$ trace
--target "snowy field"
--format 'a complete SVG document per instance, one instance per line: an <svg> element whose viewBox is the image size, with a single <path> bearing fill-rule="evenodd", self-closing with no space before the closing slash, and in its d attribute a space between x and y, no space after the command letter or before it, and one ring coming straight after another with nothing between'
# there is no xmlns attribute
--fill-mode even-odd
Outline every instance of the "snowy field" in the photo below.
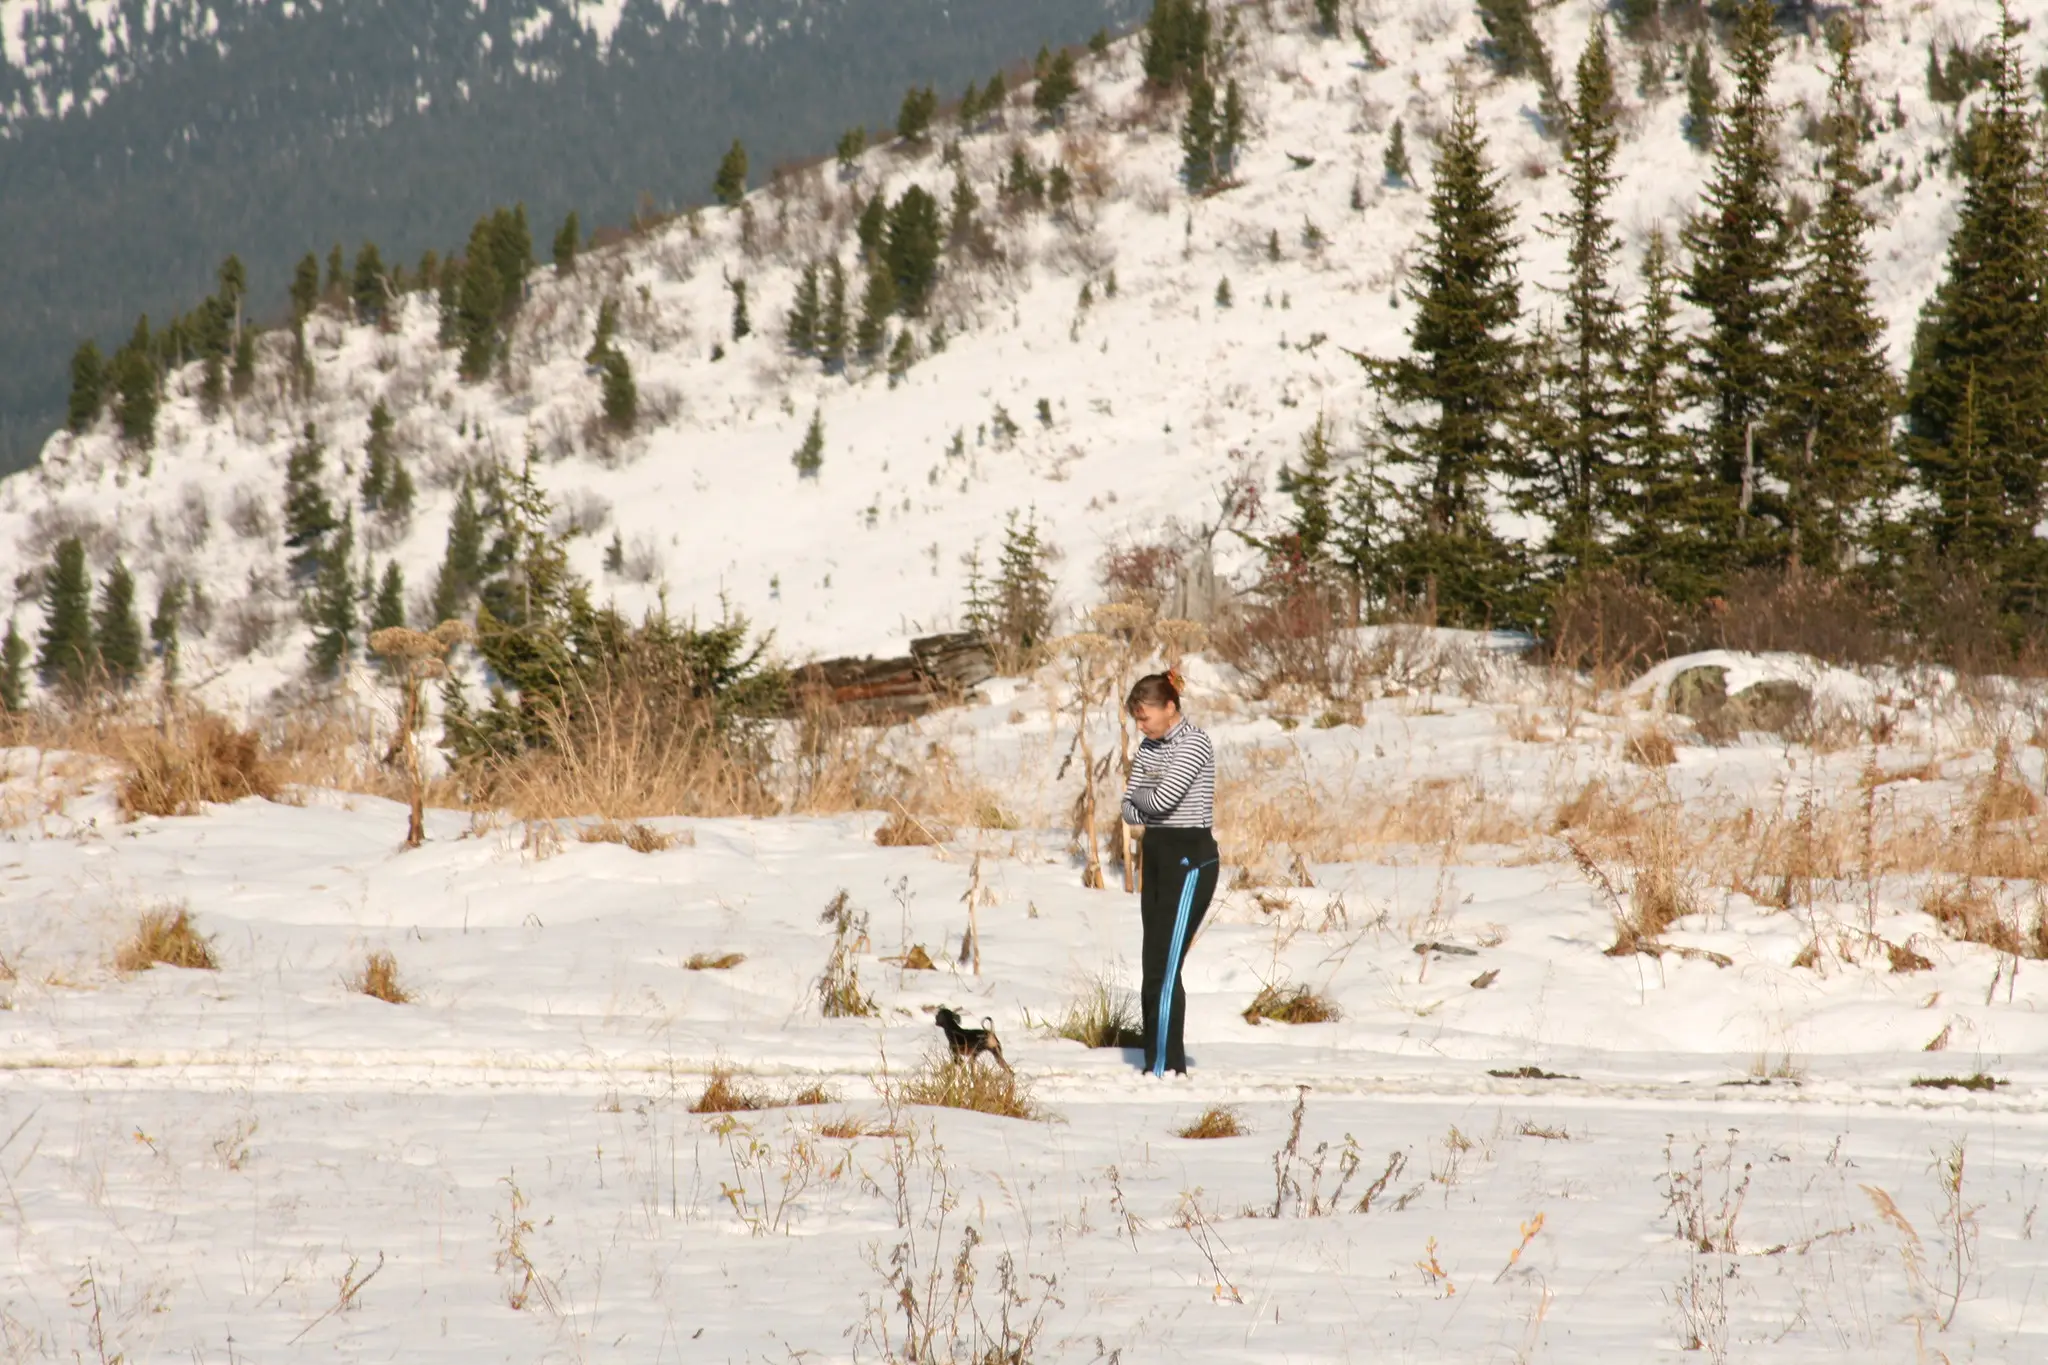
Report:
<svg viewBox="0 0 2048 1365"><path fill-rule="evenodd" d="M1090 1050L1037 1026L1138 955L1135 898L1082 888L1068 834L1043 812L1071 800L1044 680L998 680L985 704L926 718L898 742L943 747L1018 814L1021 828L958 831L940 847L877 847L878 816L649 822L677 842L652 854L579 839L576 822L526 825L431 811L427 846L401 853L402 807L330 791L125 824L109 797L112 767L20 751L8 755L0 1032L0 1340L13 1360L877 1360L905 1350L904 1286L937 1360L982 1360L1003 1335L1028 1360L1886 1360L2040 1359L2045 1043L2039 963L1947 934L1927 911L1945 858L1976 859L1993 838L2035 843L2041 765L2028 704L1805 668L1845 741L1692 743L1686 723L1640 709L1670 672L1596 699L1495 661L1459 690L1388 686L1355 723L1319 727L1212 692L1204 718L1220 744L1226 887L1189 960L1191 1077L1152 1081L1117 1049ZM887 1097L937 1053L936 1005L993 1018L1042 1121L903 1105ZM116 972L109 961L144 909L186 906L220 967ZM835 937L819 913L842 888L866 930L847 945L876 1017L824 1019L816 990ZM1653 955L1608 956L1616 918L1663 865L1691 897ZM710 1116L690 1112L718 1066L773 1096L820 1083L831 1102ZM1308 984L1343 1012L1331 1024L1249 1024L1240 1013L1265 982ZM371 950L391 951L414 1001L387 1005L345 984ZM1254 812L1315 804L1325 827L1268 843ZM1973 878L2026 933L2037 880ZM981 974L956 963L979 848ZM1175 1133L1214 1105L1235 1109L1243 1136L1193 1141ZM1625 762L1624 744L1652 728L1679 740L1668 768ZM1731 657L1731 678L1798 673L1797 661ZM1915 843L1931 830L1971 827L1970 853ZM1983 1074L2001 1083L1983 1092L1912 1084ZM1778 892L1774 847L1809 850ZM938 963L930 972L890 963L916 944Z"/></svg>

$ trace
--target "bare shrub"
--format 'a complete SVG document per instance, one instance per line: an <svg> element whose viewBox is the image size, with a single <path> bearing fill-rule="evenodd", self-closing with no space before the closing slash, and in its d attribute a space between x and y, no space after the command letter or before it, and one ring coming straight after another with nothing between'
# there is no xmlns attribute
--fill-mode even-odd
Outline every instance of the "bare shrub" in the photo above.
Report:
<svg viewBox="0 0 2048 1365"><path fill-rule="evenodd" d="M401 984L395 956L385 949L368 953L361 967L346 981L350 990L392 1004L409 1004L413 998L412 993Z"/></svg>
<svg viewBox="0 0 2048 1365"><path fill-rule="evenodd" d="M1217 1139L1244 1136L1246 1132L1233 1108L1217 1106L1208 1109L1196 1119L1176 1130L1176 1135L1184 1139L1199 1140Z"/></svg>
<svg viewBox="0 0 2048 1365"><path fill-rule="evenodd" d="M1981 944L1999 952L2020 956L2033 956L2027 943L2003 913L1994 892L1970 878L1933 883L1922 898L1921 909L1936 921L1953 938Z"/></svg>
<svg viewBox="0 0 2048 1365"><path fill-rule="evenodd" d="M232 495L227 521L230 528L236 535L246 540L269 541L275 537L279 524L269 493L250 484L238 485Z"/></svg>
<svg viewBox="0 0 2048 1365"><path fill-rule="evenodd" d="M1242 1013L1248 1023L1257 1024L1261 1019L1290 1024L1309 1024L1335 1021L1341 1019L1341 1011L1337 1005L1305 985L1286 985L1266 983Z"/></svg>
<svg viewBox="0 0 2048 1365"><path fill-rule="evenodd" d="M716 954L700 952L691 955L684 964L686 969L692 971L717 970L729 970L743 963L746 959L743 953L729 951Z"/></svg>
<svg viewBox="0 0 2048 1365"><path fill-rule="evenodd" d="M1213 631L1212 652L1244 679L1252 696L1263 699L1288 686L1305 687L1335 702L1350 699L1364 675L1363 660L1347 603L1334 591L1304 578L1284 583L1252 603L1232 609Z"/></svg>
<svg viewBox="0 0 2048 1365"><path fill-rule="evenodd" d="M206 803L230 803L251 796L276 799L280 784L256 734L237 729L219 717L201 712L169 715L159 729L126 733L119 744L128 768L117 793L119 807L127 817L196 815Z"/></svg>
<svg viewBox="0 0 2048 1365"><path fill-rule="evenodd" d="M855 956L868 948L868 916L852 908L846 890L836 893L820 916L820 921L833 927L834 939L827 963L816 985L822 1013L827 1018L870 1017L878 1013L874 999L861 988Z"/></svg>
<svg viewBox="0 0 2048 1365"><path fill-rule="evenodd" d="M187 909L180 905L162 907L146 911L141 915L131 936L117 948L114 959L115 969L124 973L141 972L158 963L188 969L217 970L219 965L206 938L202 937L193 926Z"/></svg>
<svg viewBox="0 0 2048 1365"><path fill-rule="evenodd" d="M1561 590L1551 604L1550 650L1552 662L1571 671L1591 674L1597 683L1610 686L1633 677L1671 654L1674 643L1683 638L1683 612L1661 594L1618 573L1602 571L1576 577Z"/></svg>
<svg viewBox="0 0 2048 1365"><path fill-rule="evenodd" d="M1876 608L1851 580L1795 568L1779 571L1750 571L1733 576L1722 596L1722 606L1708 614L1700 632L1701 642L1739 651L1794 651L1839 664L1868 664L1894 657L1898 651Z"/></svg>
<svg viewBox="0 0 2048 1365"><path fill-rule="evenodd" d="M222 612L221 642L234 657L245 657L269 649L291 622L291 612L281 604L252 594L235 599Z"/></svg>
<svg viewBox="0 0 2048 1365"><path fill-rule="evenodd" d="M1675 763L1677 755L1676 745L1670 735L1660 727L1652 726L1631 733L1623 745L1623 754L1627 761L1644 767L1665 767Z"/></svg>

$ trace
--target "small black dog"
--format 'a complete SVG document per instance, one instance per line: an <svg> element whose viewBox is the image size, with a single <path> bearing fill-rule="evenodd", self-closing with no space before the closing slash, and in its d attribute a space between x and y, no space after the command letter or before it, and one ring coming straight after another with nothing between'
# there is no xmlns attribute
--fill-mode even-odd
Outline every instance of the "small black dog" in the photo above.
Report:
<svg viewBox="0 0 2048 1365"><path fill-rule="evenodd" d="M957 1013L950 1008L942 1007L935 1012L935 1024L945 1032L950 1051L954 1060L972 1062L980 1055L987 1053L1007 1072L1012 1071L1003 1055L998 1037L992 1026L992 1019L984 1016L982 1029L964 1028Z"/></svg>

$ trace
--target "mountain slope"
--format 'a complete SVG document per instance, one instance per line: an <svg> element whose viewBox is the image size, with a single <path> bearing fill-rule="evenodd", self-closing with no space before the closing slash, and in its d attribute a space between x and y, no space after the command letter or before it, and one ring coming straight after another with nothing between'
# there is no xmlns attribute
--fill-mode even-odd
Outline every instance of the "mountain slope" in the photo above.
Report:
<svg viewBox="0 0 2048 1365"><path fill-rule="evenodd" d="M275 523L285 455L304 421L319 425L337 498L353 485L371 403L386 400L424 495L413 523L375 551L400 563L418 601L439 559L454 485L477 462L534 452L563 524L577 526L573 566L623 605L715 614L721 598L775 631L786 654L878 649L955 617L967 552L992 553L1007 513L1034 510L1058 548L1067 600L1087 600L1103 546L1215 522L1219 487L1234 481L1264 490L1319 413L1347 435L1374 414L1359 368L1340 348L1390 356L1403 346L1408 310L1393 297L1424 212L1424 192L1381 182L1385 130L1402 118L1427 183L1427 136L1445 117L1454 80L1476 80L1477 16L1447 4L1392 14L1372 31L1386 68L1368 69L1355 42L1314 36L1304 15L1239 11L1253 138L1235 189L1192 201L1178 183L1177 111L1141 91L1135 43L1083 63L1084 95L1062 130L1036 125L1020 99L995 126L959 139L959 170L976 186L1001 259L948 263L933 308L949 340L893 385L878 366L838 377L789 354L777 335L802 265L834 251L852 266L854 199L924 183L944 204L956 180L938 147L872 150L850 179L817 167L751 197L752 245L739 212L709 210L590 256L571 279L536 276L505 379L466 386L434 339L432 300L415 295L390 336L325 314L313 324L318 391L302 407L285 398L274 348L258 396L213 422L186 396L167 404L154 454L124 453L106 429L50 441L40 469L0 484L0 538L14 567L24 629L35 622L34 573L64 528L92 527L96 572L121 552L149 585L179 571L204 581L218 614L276 618L196 641L216 686L241 699L263 695L300 668L305 638L284 585ZM1958 189L1933 166L1955 116L1923 91L1925 44L1938 33L1977 36L1973 10L1951 7L1866 15L1865 82L1882 118L1871 159L1884 170L1872 269L1896 364L1903 364L1914 316L1936 280ZM1562 247L1539 230L1565 195L1528 81L1482 83L1478 105L1518 216L1528 308L1555 307L1535 287L1558 281ZM1654 97L1631 96L1616 208L1632 264L1652 229L1676 230L1707 164L1682 138L1676 84ZM603 300L622 303L622 344L643 390L644 430L621 443L594 438L599 386L583 360ZM1825 93L1825 48L1796 36L1778 65L1788 163L1806 175L1819 155L1798 133ZM1001 204L1000 185L1018 152L1042 168L1063 162L1081 188L1065 213ZM1573 2L1541 16L1558 67L1571 63L1595 7ZM815 411L828 432L822 477L803 481L789 461ZM755 334L732 340L730 279L747 280ZM602 550L616 532L633 573L605 575Z"/></svg>

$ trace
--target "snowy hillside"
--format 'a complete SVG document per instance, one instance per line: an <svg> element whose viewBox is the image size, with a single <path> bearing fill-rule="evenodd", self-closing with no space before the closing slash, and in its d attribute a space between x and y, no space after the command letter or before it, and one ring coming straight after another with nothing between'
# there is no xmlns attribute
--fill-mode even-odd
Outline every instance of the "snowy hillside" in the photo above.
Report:
<svg viewBox="0 0 2048 1365"><path fill-rule="evenodd" d="M1482 32L1470 6L1441 1L1357 8L1386 67L1371 70L1355 40L1317 37L1302 6L1236 12L1252 134L1235 189L1194 200L1180 187L1177 112L1141 93L1135 42L1082 62L1083 93L1063 129L1040 127L1018 92L995 129L868 151L850 177L828 162L749 197L755 241L742 244L740 212L711 209L587 256L572 279L539 269L517 327L508 379L461 383L428 295L411 296L389 336L323 312L311 325L317 392L303 405L284 397L282 337L270 337L257 394L210 421L197 408L197 367L173 378L153 453L124 451L108 428L51 438L39 468L0 485L0 559L12 566L23 630L36 624L32 571L66 530L87 528L96 575L118 553L139 573L141 601L165 573L199 581L219 610L189 672L222 699L255 700L302 666L305 635L282 583L277 525L285 455L304 422L318 424L337 501L352 491L372 402L386 401L423 497L409 526L374 545L373 570L392 557L420 599L440 557L454 485L468 466L534 451L563 523L579 527L573 566L619 603L715 615L721 598L775 632L786 655L879 650L953 619L962 595L962 555L992 549L1007 514L1035 512L1060 551L1066 600L1087 601L1102 547L1215 522L1218 487L1245 473L1265 488L1320 413L1348 444L1373 411L1359 368L1341 348L1389 356L1403 348L1406 313L1395 293L1424 215L1430 133L1446 117L1454 80L1471 81L1524 245L1525 308L1549 309L1562 247L1541 230L1565 193L1527 81L1493 82L1471 51ZM940 151L952 143L997 237L999 265L948 258L920 350L940 324L946 336L893 386L878 364L839 378L786 352L779 327L803 266L833 253L853 265L853 203L921 182L945 205L957 178ZM1929 163L1948 142L1955 112L1927 99L1923 69L1930 40L1979 39L1994 19L1989 4L1870 7L1860 62L1878 118L1873 275L1901 366L1916 312L1936 281L1957 186ZM1634 255L1653 229L1676 230L1707 163L1683 138L1677 79L1652 98L1629 93L1616 214ZM584 359L604 299L623 305L622 344L643 392L642 430L619 444L592 439L600 386ZM1819 153L1798 134L1824 97L1826 52L1816 40L1793 38L1778 65L1788 164L1808 175ZM1067 211L1002 210L998 186L1017 155L1074 173L1078 194ZM1575 0L1539 15L1556 66L1568 73L1595 7ZM1385 184L1381 156L1395 119L1408 130L1420 188ZM827 430L822 477L800 481L790 459L815 411ZM279 626L224 635L218 616L236 601ZM728 280L745 280L755 331L735 342ZM616 532L633 573L606 577L600 560Z"/></svg>

